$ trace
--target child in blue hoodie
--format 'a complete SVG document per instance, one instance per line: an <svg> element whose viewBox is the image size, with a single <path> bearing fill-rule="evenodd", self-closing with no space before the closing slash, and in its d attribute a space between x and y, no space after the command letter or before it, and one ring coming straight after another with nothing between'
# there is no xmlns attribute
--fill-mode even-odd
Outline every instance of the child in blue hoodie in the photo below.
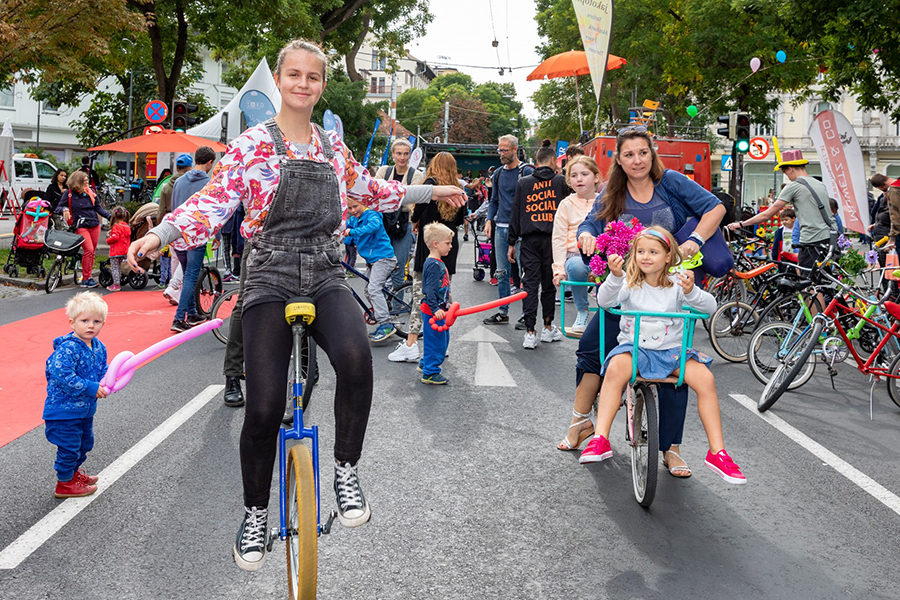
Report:
<svg viewBox="0 0 900 600"><path fill-rule="evenodd" d="M383 218L380 212L367 209L365 205L348 198L347 205L348 218L344 235L344 243L348 245L355 243L359 253L367 263L366 276L369 280L365 293L372 307L378 327L368 335L373 343L382 342L395 334L396 330L390 319L390 314L386 299L382 290L397 266L397 262L392 245L383 224Z"/></svg>
<svg viewBox="0 0 900 600"><path fill-rule="evenodd" d="M55 465L58 480L55 492L57 498L88 496L96 492L98 477L88 475L80 468L94 444L93 421L98 398L106 398L109 392L100 384L107 371L107 354L105 346L97 337L106 320L108 308L103 298L93 292L83 292L72 297L65 306L72 332L53 340L54 350L46 362L47 394L43 415L46 439L58 447Z"/></svg>

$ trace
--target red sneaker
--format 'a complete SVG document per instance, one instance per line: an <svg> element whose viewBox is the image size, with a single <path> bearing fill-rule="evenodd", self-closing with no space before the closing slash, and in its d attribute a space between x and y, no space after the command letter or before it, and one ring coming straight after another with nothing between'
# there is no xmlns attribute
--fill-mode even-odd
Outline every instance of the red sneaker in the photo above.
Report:
<svg viewBox="0 0 900 600"><path fill-rule="evenodd" d="M63 498L82 497L91 495L97 491L97 486L93 485L87 485L75 477L72 480L65 482L58 481L55 492L55 498Z"/></svg>
<svg viewBox="0 0 900 600"><path fill-rule="evenodd" d="M495 277L491 277L490 280L490 285L494 286L498 285L498 279Z"/></svg>
<svg viewBox="0 0 900 600"><path fill-rule="evenodd" d="M584 464L598 462L611 458L613 454L611 448L610 442L604 436L600 435L592 438L585 450L580 454L579 463Z"/></svg>
<svg viewBox="0 0 900 600"><path fill-rule="evenodd" d="M90 476L82 469L76 471L73 478L80 481L86 485L91 485L96 484L99 478L96 476Z"/></svg>
<svg viewBox="0 0 900 600"><path fill-rule="evenodd" d="M721 476L727 482L739 485L746 484L747 480L738 467L724 449L713 455L709 450L705 462L708 467Z"/></svg>

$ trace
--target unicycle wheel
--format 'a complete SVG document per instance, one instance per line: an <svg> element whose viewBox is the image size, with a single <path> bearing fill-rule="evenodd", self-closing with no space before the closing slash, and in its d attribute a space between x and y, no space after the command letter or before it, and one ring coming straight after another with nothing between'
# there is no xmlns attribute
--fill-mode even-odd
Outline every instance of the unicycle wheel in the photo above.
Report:
<svg viewBox="0 0 900 600"><path fill-rule="evenodd" d="M315 484L312 460L309 449L304 444L296 444L289 449L286 475L288 499L287 516L287 539L286 547L289 596L291 600L310 600L316 598L317 578L317 544L318 532Z"/></svg>
<svg viewBox="0 0 900 600"><path fill-rule="evenodd" d="M649 385L639 383L631 389L633 406L632 426L628 429L633 432L633 439L630 440L632 453L632 475L635 498L642 507L649 508L655 496L658 470L659 448L659 438L657 404L655 390Z"/></svg>

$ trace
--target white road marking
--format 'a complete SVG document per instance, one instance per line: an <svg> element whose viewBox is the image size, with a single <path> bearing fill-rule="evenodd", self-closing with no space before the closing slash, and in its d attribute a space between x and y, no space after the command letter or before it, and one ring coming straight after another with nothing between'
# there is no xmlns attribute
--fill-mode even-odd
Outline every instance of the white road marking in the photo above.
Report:
<svg viewBox="0 0 900 600"><path fill-rule="evenodd" d="M826 464L830 466L894 512L900 515L900 498L877 482L854 467L777 416L770 412L760 413L757 409L757 402L746 395L740 394L729 394L733 399L800 445Z"/></svg>
<svg viewBox="0 0 900 600"><path fill-rule="evenodd" d="M14 569L71 520L114 484L121 477L216 396L225 386L212 384L199 394L123 454L98 475L100 479L97 492L90 496L65 500L56 508L0 552L0 569Z"/></svg>
<svg viewBox="0 0 900 600"><path fill-rule="evenodd" d="M517 387L516 382L502 361L499 355L490 342L478 342L475 376L474 384L478 386L509 387Z"/></svg>
<svg viewBox="0 0 900 600"><path fill-rule="evenodd" d="M476 342L509 343L508 341L492 331L483 326L477 326L476 328L468 332L459 338L459 341Z"/></svg>

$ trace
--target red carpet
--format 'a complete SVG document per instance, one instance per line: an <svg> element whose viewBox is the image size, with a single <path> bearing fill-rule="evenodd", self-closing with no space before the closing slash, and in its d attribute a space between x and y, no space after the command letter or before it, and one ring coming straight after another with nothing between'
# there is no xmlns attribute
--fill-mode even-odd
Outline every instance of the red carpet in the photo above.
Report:
<svg viewBox="0 0 900 600"><path fill-rule="evenodd" d="M3 376L0 382L0 447L42 424L42 413L46 392L45 363L52 351L52 340L71 331L64 308L0 327L0 339L6 342L7 348L1 361ZM109 294L104 297L110 307L107 322L99 337L107 348L109 362L121 351L128 350L135 353L172 334L169 330L175 309L158 291L126 292Z"/></svg>

